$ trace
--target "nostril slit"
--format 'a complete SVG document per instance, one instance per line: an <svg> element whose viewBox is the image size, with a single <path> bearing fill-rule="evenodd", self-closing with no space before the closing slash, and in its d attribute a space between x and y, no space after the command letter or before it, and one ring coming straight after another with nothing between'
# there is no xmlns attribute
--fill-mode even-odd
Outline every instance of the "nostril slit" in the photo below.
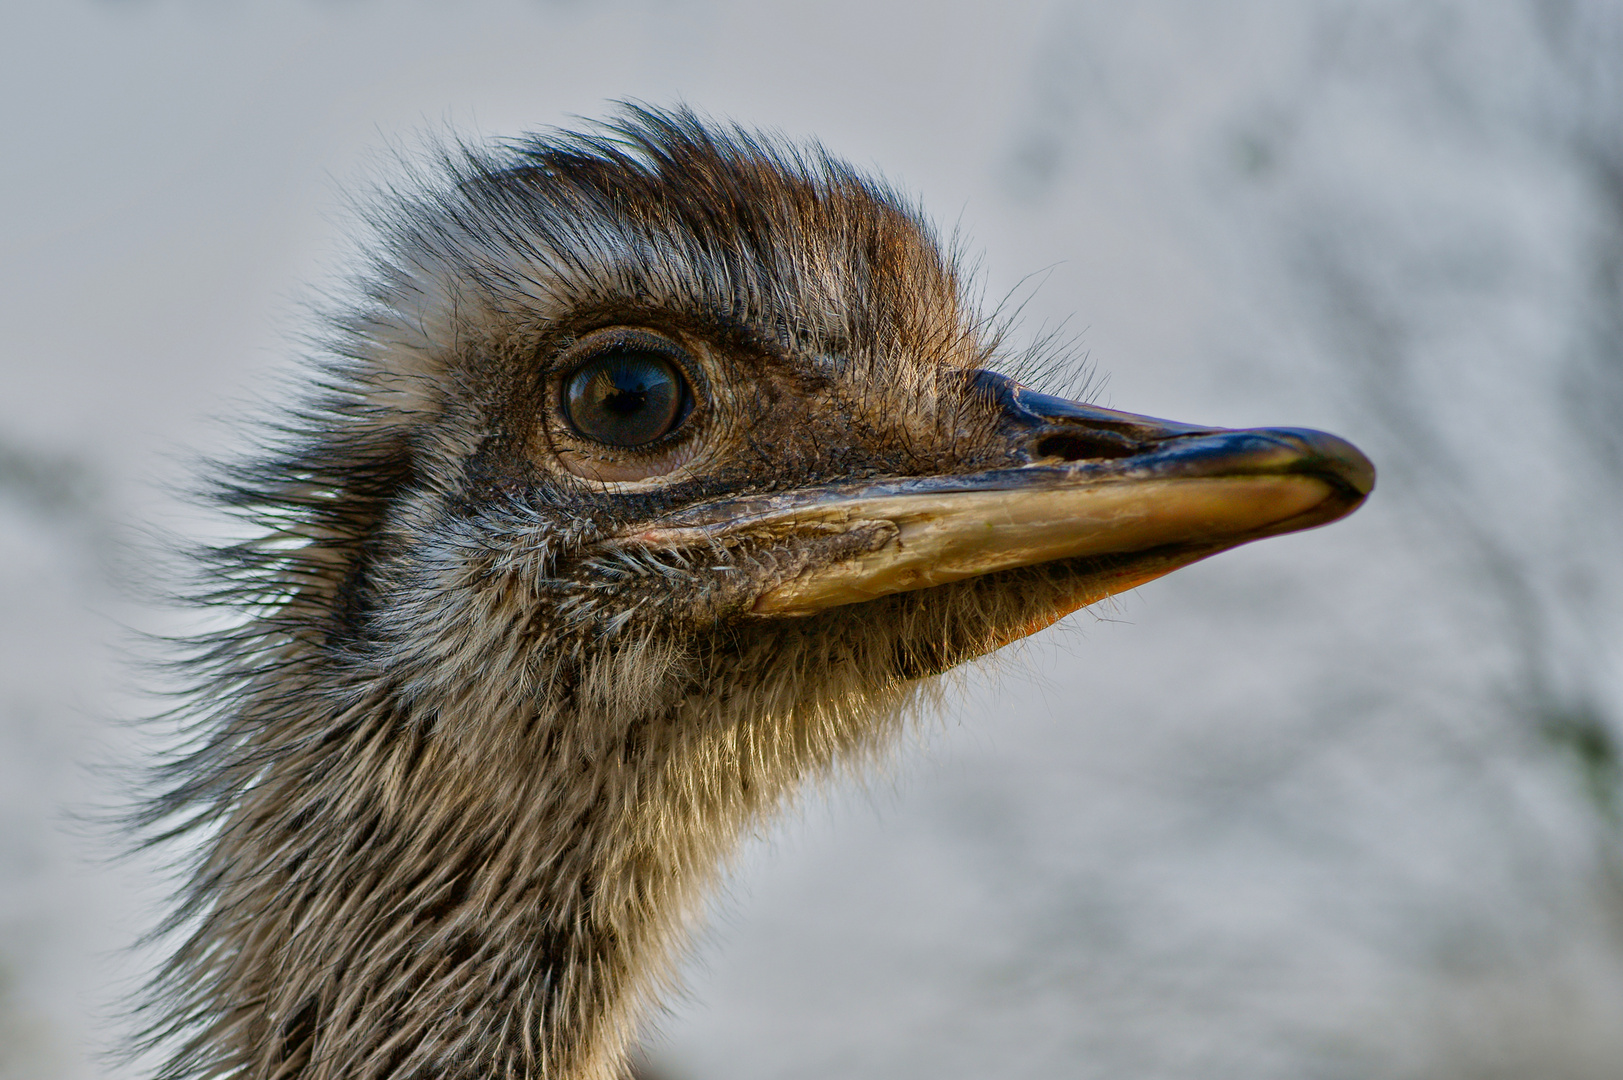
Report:
<svg viewBox="0 0 1623 1080"><path fill-rule="evenodd" d="M1094 459L1110 459L1132 456L1136 451L1130 446L1124 445L1120 442L1073 433L1049 434L1037 441L1034 447L1035 455L1041 458L1059 458L1066 461L1078 461Z"/></svg>

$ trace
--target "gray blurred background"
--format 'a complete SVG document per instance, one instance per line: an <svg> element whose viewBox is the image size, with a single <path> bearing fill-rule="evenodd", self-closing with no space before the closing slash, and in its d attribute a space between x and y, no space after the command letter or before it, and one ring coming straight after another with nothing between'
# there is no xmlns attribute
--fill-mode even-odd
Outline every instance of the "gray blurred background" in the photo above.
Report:
<svg viewBox="0 0 1623 1080"><path fill-rule="evenodd" d="M1209 424L1320 426L1353 438L1381 467L1380 490L1349 522L1225 555L1077 616L969 674L883 778L812 797L789 822L753 840L690 967L690 994L649 1033L658 1068L676 1080L975 1077L1618 1080L1623 1061L1623 6L1598 0L1173 0L794 4L645 0L476 2L0 2L0 843L0 1079L47 1080L127 1075L96 1056L125 1030L116 1003L149 958L126 952L163 895L150 862L111 862L116 846L79 819L110 800L144 743L121 719L148 710L120 650L128 627L185 627L185 618L133 599L151 563L127 547L141 527L210 528L173 495L188 455L239 446L236 418L281 395L309 299L346 266L344 191L389 174L391 153L438 132L488 138L605 114L616 97L672 103L809 138L902 184L978 258L986 296L1023 304L1021 340L1059 331L1111 406Z"/></svg>

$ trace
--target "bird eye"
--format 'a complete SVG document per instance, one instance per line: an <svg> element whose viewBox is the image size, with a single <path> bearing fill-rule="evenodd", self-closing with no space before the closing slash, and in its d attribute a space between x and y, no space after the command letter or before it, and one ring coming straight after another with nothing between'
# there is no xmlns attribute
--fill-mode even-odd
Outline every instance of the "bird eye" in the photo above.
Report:
<svg viewBox="0 0 1623 1080"><path fill-rule="evenodd" d="M620 346L596 354L566 377L562 399L565 418L580 435L607 445L630 448L648 444L676 429L692 409L692 394L678 366L657 352L632 346Z"/></svg>

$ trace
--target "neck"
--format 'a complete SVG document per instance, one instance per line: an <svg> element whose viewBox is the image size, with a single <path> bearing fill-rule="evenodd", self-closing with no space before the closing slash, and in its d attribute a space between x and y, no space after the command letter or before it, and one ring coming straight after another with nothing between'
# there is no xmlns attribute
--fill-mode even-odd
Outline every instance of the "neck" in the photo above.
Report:
<svg viewBox="0 0 1623 1080"><path fill-rule="evenodd" d="M692 671L644 649L566 679L552 671L548 681L571 689L548 698L520 662L509 676L435 685L374 682L337 694L331 674L309 676L290 691L285 675L238 713L235 785L209 794L219 820L181 916L198 918L198 929L173 962L167 978L182 993L180 1028L193 1038L174 1073L319 1080L504 1077L603 1080L620 1076L625 1049L652 994L669 982L703 897L743 830L782 802L803 775L820 773L876 735L872 713L835 700L773 702L768 694L697 697ZM677 672L636 691L634 672ZM904 695L895 693L877 711L896 715Z"/></svg>

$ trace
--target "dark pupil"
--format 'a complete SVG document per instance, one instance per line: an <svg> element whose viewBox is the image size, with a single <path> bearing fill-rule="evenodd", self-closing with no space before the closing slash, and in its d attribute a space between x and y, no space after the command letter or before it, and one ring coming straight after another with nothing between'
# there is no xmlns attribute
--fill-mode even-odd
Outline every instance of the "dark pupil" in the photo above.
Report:
<svg viewBox="0 0 1623 1080"><path fill-rule="evenodd" d="M600 353L569 376L563 393L567 416L579 433L597 441L617 446L631 447L654 441L674 428L681 418L685 384L672 364L657 353L626 348Z"/></svg>

